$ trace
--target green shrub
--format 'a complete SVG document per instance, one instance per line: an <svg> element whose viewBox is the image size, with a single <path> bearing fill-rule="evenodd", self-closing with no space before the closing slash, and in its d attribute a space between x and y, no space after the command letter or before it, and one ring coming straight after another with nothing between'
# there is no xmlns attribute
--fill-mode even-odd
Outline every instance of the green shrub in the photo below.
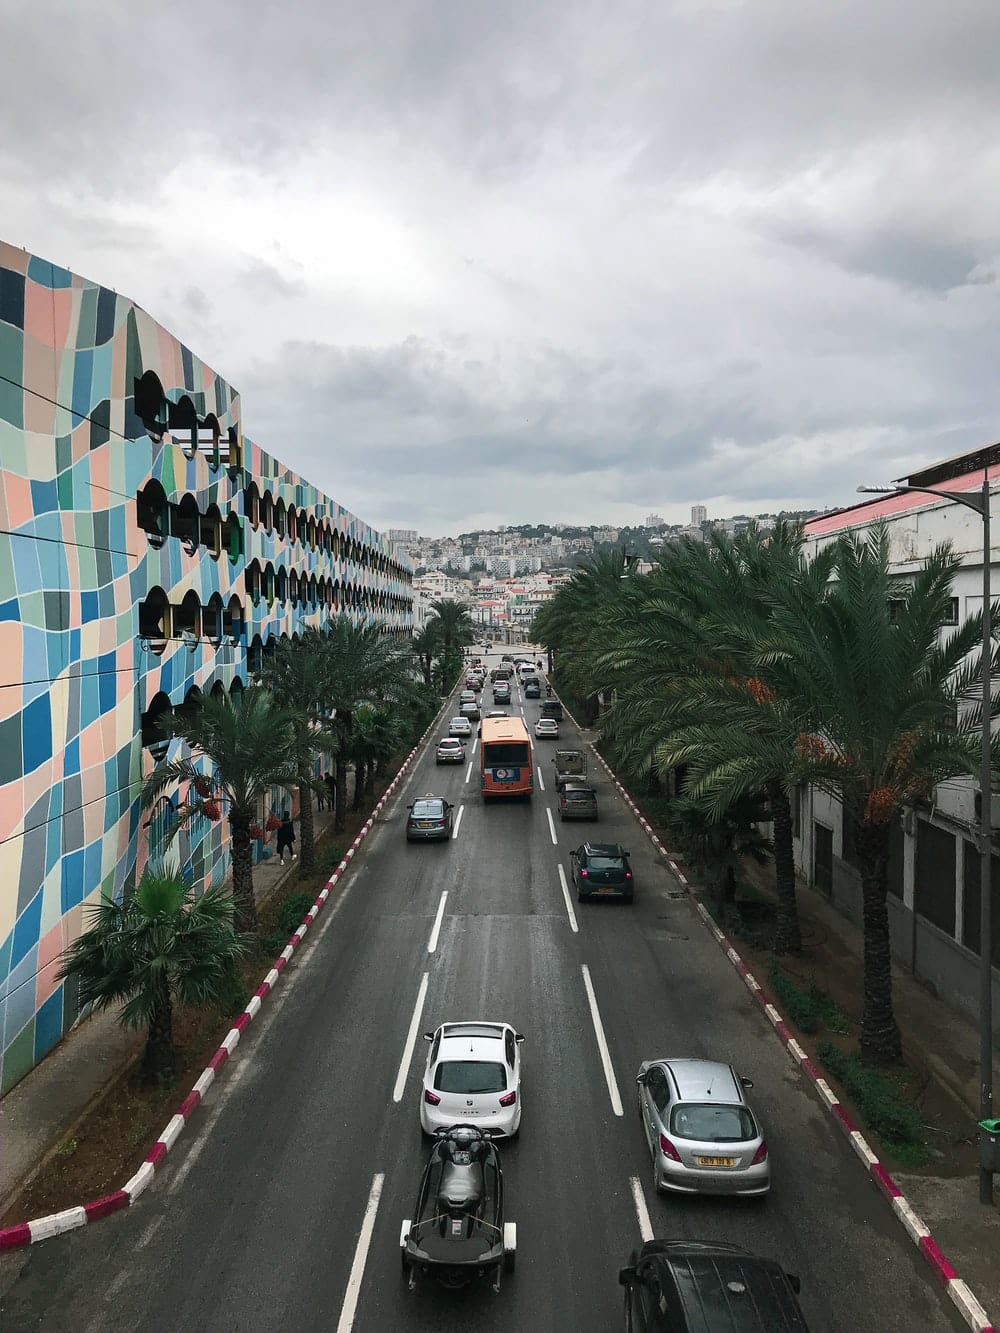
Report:
<svg viewBox="0 0 1000 1333"><path fill-rule="evenodd" d="M290 894L280 910L277 923L278 931L283 932L285 943L299 926L315 900L314 895L310 893L301 891Z"/></svg>
<svg viewBox="0 0 1000 1333"><path fill-rule="evenodd" d="M220 1017L230 1017L241 1012L248 1002L249 994L237 966L234 962L227 972L226 977L214 1006Z"/></svg>
<svg viewBox="0 0 1000 1333"><path fill-rule="evenodd" d="M898 1083L893 1077L866 1065L858 1053L845 1053L829 1042L821 1042L816 1051L824 1067L840 1081L857 1106L865 1124L893 1150L902 1151L909 1165L917 1165L926 1160L926 1152L923 1146L923 1124L920 1109L902 1098Z"/></svg>
<svg viewBox="0 0 1000 1333"><path fill-rule="evenodd" d="M812 1034L823 1028L845 1036L852 1031L851 1020L839 1007L829 994L812 983L805 989L797 985L785 972L776 958L772 955L768 965L768 977L773 995L780 1001L781 1007L801 1031Z"/></svg>

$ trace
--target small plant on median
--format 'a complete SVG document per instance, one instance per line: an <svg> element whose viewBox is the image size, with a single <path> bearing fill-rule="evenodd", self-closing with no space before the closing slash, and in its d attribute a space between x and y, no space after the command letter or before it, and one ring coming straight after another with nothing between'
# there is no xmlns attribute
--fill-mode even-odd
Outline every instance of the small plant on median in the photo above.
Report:
<svg viewBox="0 0 1000 1333"><path fill-rule="evenodd" d="M308 892L299 891L290 895L281 908L278 917L278 928L283 934L286 942L298 927L315 900L315 895Z"/></svg>
<svg viewBox="0 0 1000 1333"><path fill-rule="evenodd" d="M821 1042L816 1051L824 1067L838 1079L857 1106L866 1125L907 1165L920 1165L928 1159L923 1142L923 1119L919 1108L903 1099L897 1082L891 1076L867 1066L858 1053L844 1053L830 1042Z"/></svg>
<svg viewBox="0 0 1000 1333"><path fill-rule="evenodd" d="M784 1012L803 1033L813 1034L822 1028L846 1036L852 1029L851 1021L827 992L811 983L805 988L799 987L780 965L776 957L771 957L768 966L768 977L772 992L779 1001Z"/></svg>

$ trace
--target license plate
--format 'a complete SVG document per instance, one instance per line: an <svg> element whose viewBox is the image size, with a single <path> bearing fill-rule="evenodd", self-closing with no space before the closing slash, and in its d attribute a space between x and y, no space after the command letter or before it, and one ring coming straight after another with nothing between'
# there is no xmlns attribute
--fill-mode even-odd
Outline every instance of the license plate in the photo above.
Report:
<svg viewBox="0 0 1000 1333"><path fill-rule="evenodd" d="M734 1166L736 1159L732 1157L697 1156L696 1161L699 1166L706 1167L723 1167L730 1168Z"/></svg>
<svg viewBox="0 0 1000 1333"><path fill-rule="evenodd" d="M433 822L429 821L418 821L418 827L425 829L429 829L434 827Z"/></svg>
<svg viewBox="0 0 1000 1333"><path fill-rule="evenodd" d="M615 893L619 891L616 886L598 886L596 891L600 893Z"/></svg>

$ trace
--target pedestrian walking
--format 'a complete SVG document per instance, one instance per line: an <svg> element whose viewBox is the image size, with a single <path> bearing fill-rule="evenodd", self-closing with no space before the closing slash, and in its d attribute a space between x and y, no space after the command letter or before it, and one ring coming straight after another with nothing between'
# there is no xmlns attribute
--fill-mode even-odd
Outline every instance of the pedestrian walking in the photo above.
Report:
<svg viewBox="0 0 1000 1333"><path fill-rule="evenodd" d="M336 780L334 774L328 772L324 776L323 780L327 790L327 800L328 806L331 811L335 810L336 800Z"/></svg>
<svg viewBox="0 0 1000 1333"><path fill-rule="evenodd" d="M277 831L276 846L276 851L281 864L284 865L286 850L289 854L292 861L296 860L296 854L294 850L295 832L290 813L286 809L282 816L282 821Z"/></svg>

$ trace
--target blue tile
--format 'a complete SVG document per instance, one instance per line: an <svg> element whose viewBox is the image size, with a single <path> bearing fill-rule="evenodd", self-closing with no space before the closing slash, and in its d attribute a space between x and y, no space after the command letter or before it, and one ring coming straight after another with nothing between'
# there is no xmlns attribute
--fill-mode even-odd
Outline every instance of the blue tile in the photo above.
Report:
<svg viewBox="0 0 1000 1333"><path fill-rule="evenodd" d="M37 946L10 972L5 985L0 982L0 992L6 1000L5 1026L2 1047L6 1047L31 1019L34 1012L36 988Z"/></svg>
<svg viewBox="0 0 1000 1333"><path fill-rule="evenodd" d="M28 265L28 277L39 285L53 289L64 289L72 286L73 276L71 272L37 256L31 254Z"/></svg>
<svg viewBox="0 0 1000 1333"><path fill-rule="evenodd" d="M35 1031L34 1060L38 1061L60 1040L63 1030L63 986L59 985L35 1014Z"/></svg>
<svg viewBox="0 0 1000 1333"><path fill-rule="evenodd" d="M0 622L9 621L17 622L20 618L19 605L16 599L0 603Z"/></svg>
<svg viewBox="0 0 1000 1333"><path fill-rule="evenodd" d="M78 773L80 766L80 741L78 735L67 742L64 752L63 770L66 775Z"/></svg>
<svg viewBox="0 0 1000 1333"><path fill-rule="evenodd" d="M86 624L99 619L100 614L99 607L99 595L95 592L81 592L81 617L82 623Z"/></svg>
<svg viewBox="0 0 1000 1333"><path fill-rule="evenodd" d="M39 938L43 895L40 887L21 914L14 927L10 964L12 971L37 943Z"/></svg>
<svg viewBox="0 0 1000 1333"><path fill-rule="evenodd" d="M84 854L82 849L70 851L64 854L61 863L61 902L63 914L81 903L86 895L84 883Z"/></svg>
<svg viewBox="0 0 1000 1333"><path fill-rule="evenodd" d="M45 514L59 509L57 488L56 481L30 480L30 487L33 513L36 519Z"/></svg>
<svg viewBox="0 0 1000 1333"><path fill-rule="evenodd" d="M51 713L49 696L47 694L29 703L24 709L22 744L25 773L30 773L52 757Z"/></svg>
<svg viewBox="0 0 1000 1333"><path fill-rule="evenodd" d="M93 399L93 351L77 349L74 358L72 397L72 409L75 415L84 418L89 415Z"/></svg>

